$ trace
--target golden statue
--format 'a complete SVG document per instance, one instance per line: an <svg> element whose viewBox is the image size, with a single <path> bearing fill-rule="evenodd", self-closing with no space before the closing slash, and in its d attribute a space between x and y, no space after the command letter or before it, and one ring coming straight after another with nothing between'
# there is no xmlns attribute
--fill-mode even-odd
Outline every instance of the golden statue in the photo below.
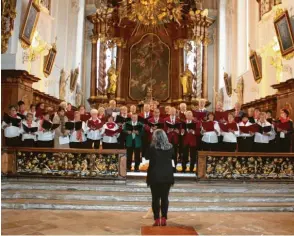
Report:
<svg viewBox="0 0 294 236"><path fill-rule="evenodd" d="M115 66L115 63L113 59L111 62L111 65L107 72L108 80L108 84L107 93L111 94L115 94L116 92L117 86L117 82L119 74L120 73L116 70Z"/></svg>
<svg viewBox="0 0 294 236"><path fill-rule="evenodd" d="M185 70L180 76L180 80L182 85L183 91L183 95L191 95L192 93L193 74L192 73L189 69L187 64L185 68Z"/></svg>

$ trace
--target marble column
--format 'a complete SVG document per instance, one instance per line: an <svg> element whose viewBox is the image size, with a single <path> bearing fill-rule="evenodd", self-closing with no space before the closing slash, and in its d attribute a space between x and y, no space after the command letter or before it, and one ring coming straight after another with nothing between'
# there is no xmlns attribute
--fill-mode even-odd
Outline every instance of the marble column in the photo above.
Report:
<svg viewBox="0 0 294 236"><path fill-rule="evenodd" d="M97 36L93 35L91 37L92 46L91 59L91 73L90 94L90 98L95 98L97 95Z"/></svg>
<svg viewBox="0 0 294 236"><path fill-rule="evenodd" d="M208 42L205 41L202 48L203 52L202 57L203 55L202 62L202 92L201 97L207 99L208 99Z"/></svg>

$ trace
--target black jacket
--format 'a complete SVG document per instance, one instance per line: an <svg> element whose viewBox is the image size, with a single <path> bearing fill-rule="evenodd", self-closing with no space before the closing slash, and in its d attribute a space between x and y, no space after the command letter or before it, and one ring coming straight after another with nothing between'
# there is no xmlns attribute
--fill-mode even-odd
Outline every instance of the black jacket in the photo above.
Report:
<svg viewBox="0 0 294 236"><path fill-rule="evenodd" d="M158 184L164 183L173 185L174 183L174 169L172 165L172 161L174 153L173 147L172 149L166 150L155 149L154 147L150 147L147 151L145 155L145 159L149 160L149 165L147 173L147 185Z"/></svg>

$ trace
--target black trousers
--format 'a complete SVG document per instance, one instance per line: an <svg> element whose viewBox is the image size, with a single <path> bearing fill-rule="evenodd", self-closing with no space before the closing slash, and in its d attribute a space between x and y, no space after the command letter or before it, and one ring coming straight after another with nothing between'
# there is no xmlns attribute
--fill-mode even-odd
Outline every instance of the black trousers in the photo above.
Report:
<svg viewBox="0 0 294 236"><path fill-rule="evenodd" d="M102 142L102 148L105 149L116 149L117 147L117 143L110 143Z"/></svg>
<svg viewBox="0 0 294 236"><path fill-rule="evenodd" d="M124 132L121 132L119 137L118 138L117 148L120 149L125 149L125 145L126 135Z"/></svg>
<svg viewBox="0 0 294 236"><path fill-rule="evenodd" d="M202 150L205 151L217 151L219 146L219 144L217 143L207 143L202 141Z"/></svg>
<svg viewBox="0 0 294 236"><path fill-rule="evenodd" d="M127 169L130 170L131 168L133 153L135 154L135 170L139 169L140 161L141 163L140 156L141 148L136 148L135 145L135 140L133 139L132 147L127 147Z"/></svg>
<svg viewBox="0 0 294 236"><path fill-rule="evenodd" d="M253 147L253 151L256 152L269 152L269 144L267 143L258 143L254 142Z"/></svg>
<svg viewBox="0 0 294 236"><path fill-rule="evenodd" d="M87 148L86 147L86 142L70 142L69 144L70 148L81 149Z"/></svg>
<svg viewBox="0 0 294 236"><path fill-rule="evenodd" d="M289 152L290 152L291 143L291 139L288 137L284 138L279 138L278 145L277 145L279 153L280 152L284 152L282 153Z"/></svg>
<svg viewBox="0 0 294 236"><path fill-rule="evenodd" d="M238 137L238 152L251 152L253 149L253 141L254 141L253 137L248 137L244 138L242 137Z"/></svg>
<svg viewBox="0 0 294 236"><path fill-rule="evenodd" d="M22 142L22 146L25 147L34 147L35 145L35 140L33 139L24 139Z"/></svg>
<svg viewBox="0 0 294 236"><path fill-rule="evenodd" d="M49 140L51 141L37 141L37 147L48 148L53 148L54 146L54 140Z"/></svg>
<svg viewBox="0 0 294 236"><path fill-rule="evenodd" d="M100 147L100 140L97 140L87 139L85 143L85 147L89 149L92 149L93 147L93 142L94 144L94 149L99 149Z"/></svg>
<svg viewBox="0 0 294 236"><path fill-rule="evenodd" d="M5 137L5 142L6 146L11 147L17 147L21 146L21 140L19 136L17 137L9 138Z"/></svg>
<svg viewBox="0 0 294 236"><path fill-rule="evenodd" d="M270 140L269 143L268 148L268 152L278 152L277 147L278 147L276 143L276 142L275 138L274 140Z"/></svg>
<svg viewBox="0 0 294 236"><path fill-rule="evenodd" d="M225 142L223 142L222 145L221 151L228 152L235 152L237 148L237 143Z"/></svg>
<svg viewBox="0 0 294 236"><path fill-rule="evenodd" d="M148 140L148 135L143 135L142 138L142 157L145 157L146 150L149 148L150 144Z"/></svg>
<svg viewBox="0 0 294 236"><path fill-rule="evenodd" d="M161 217L165 217L167 220L167 216L169 203L168 197L170 189L171 184L152 184L150 186L152 197L152 208L154 216L154 220L159 219L160 217L160 208L161 210Z"/></svg>
<svg viewBox="0 0 294 236"><path fill-rule="evenodd" d="M175 166L175 171L176 169L176 168L178 161L178 152L179 148L178 144L174 144L172 143L174 151L174 155L173 158Z"/></svg>
<svg viewBox="0 0 294 236"><path fill-rule="evenodd" d="M187 146L183 146L183 150L182 163L182 168L183 172L186 171L186 165L188 161L189 153L190 155L190 172L193 172L196 161L197 152L196 147Z"/></svg>

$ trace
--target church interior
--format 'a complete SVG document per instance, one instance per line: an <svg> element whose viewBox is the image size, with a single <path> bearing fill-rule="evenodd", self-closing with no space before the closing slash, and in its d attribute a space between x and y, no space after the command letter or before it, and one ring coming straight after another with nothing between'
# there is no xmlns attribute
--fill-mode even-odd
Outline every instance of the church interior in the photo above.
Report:
<svg viewBox="0 0 294 236"><path fill-rule="evenodd" d="M272 235L293 234L294 190L294 76L294 0L1 0L1 181L1 230L3 235L88 235L119 234L142 235ZM152 181L156 178L164 186L168 186L167 195L158 196ZM155 166L160 164L169 153L168 165L162 165L155 175ZM169 169L173 182L166 182L165 168ZM155 214L160 207L162 213L160 220ZM155 204L161 197L161 206Z"/></svg>

